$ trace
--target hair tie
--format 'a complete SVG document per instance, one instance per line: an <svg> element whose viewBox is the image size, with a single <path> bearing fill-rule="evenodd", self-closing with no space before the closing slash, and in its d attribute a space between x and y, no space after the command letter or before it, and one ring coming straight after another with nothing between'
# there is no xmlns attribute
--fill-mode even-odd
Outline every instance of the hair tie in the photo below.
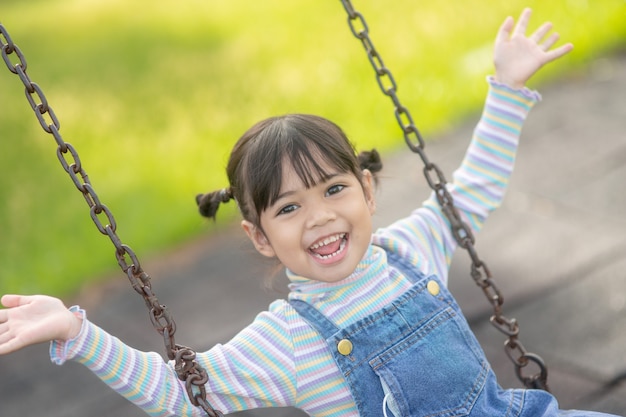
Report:
<svg viewBox="0 0 626 417"><path fill-rule="evenodd" d="M228 188L223 188L223 189L219 191L219 197L221 202L226 203L230 201L233 197L231 188L230 187Z"/></svg>

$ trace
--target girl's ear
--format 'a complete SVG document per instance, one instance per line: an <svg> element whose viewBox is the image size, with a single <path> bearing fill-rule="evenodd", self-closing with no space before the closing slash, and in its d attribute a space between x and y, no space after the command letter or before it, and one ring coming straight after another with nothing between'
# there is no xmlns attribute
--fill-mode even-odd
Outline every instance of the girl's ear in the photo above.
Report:
<svg viewBox="0 0 626 417"><path fill-rule="evenodd" d="M251 222L246 220L241 221L241 225L247 235L252 242L258 252L264 256L269 257L275 257L276 255L269 241L263 232L255 225Z"/></svg>
<svg viewBox="0 0 626 417"><path fill-rule="evenodd" d="M373 174L368 169L364 169L363 171L363 179L362 179L364 195L371 215L375 214L376 208L376 203L375 199L374 194Z"/></svg>

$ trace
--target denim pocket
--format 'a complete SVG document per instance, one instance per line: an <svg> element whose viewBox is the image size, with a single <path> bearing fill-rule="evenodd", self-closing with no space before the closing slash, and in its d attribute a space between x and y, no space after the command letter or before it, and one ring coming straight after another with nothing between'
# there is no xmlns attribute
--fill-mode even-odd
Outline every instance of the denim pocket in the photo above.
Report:
<svg viewBox="0 0 626 417"><path fill-rule="evenodd" d="M486 381L489 371L489 366L478 344L464 319L457 314L452 307L448 307L439 312L409 334L370 360L369 364L393 397L396 408L402 417L417 416L441 417L464 416L469 414Z"/></svg>

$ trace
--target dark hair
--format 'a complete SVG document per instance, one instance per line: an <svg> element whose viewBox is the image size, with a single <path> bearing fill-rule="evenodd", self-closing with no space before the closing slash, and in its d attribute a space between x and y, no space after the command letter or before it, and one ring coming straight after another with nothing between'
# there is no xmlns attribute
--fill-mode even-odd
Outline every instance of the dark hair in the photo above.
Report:
<svg viewBox="0 0 626 417"><path fill-rule="evenodd" d="M375 149L357 155L354 147L340 128L334 123L319 116L300 114L290 114L266 119L257 123L244 133L233 148L227 167L227 173L230 186L221 190L196 196L196 200L201 215L214 218L220 203L235 199L244 218L258 226L261 213L275 202L280 192L284 161L289 163L306 187L310 187L330 176L320 164L320 158L327 165L343 173L352 173L362 182L362 169L370 169L376 181L376 173L382 169L381 157Z"/></svg>

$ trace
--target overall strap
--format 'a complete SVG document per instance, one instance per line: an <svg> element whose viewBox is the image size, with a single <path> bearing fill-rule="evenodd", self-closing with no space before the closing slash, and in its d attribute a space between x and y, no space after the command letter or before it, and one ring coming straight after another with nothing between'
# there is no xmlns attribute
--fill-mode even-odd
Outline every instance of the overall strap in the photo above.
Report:
<svg viewBox="0 0 626 417"><path fill-rule="evenodd" d="M313 327L317 330L324 339L328 339L338 332L340 329L317 309L308 303L304 301L296 299L292 299L288 301L293 308ZM414 283L424 278L424 274L411 264L404 258L393 252L386 251L388 262L390 266L398 270L410 281Z"/></svg>
<svg viewBox="0 0 626 417"><path fill-rule="evenodd" d="M315 329L319 332L322 337L327 340L337 333L340 329L317 309L308 303L304 301L296 299L293 299L288 301L293 308Z"/></svg>
<svg viewBox="0 0 626 417"><path fill-rule="evenodd" d="M394 252L390 252L386 250L387 260L388 264L402 273L411 283L415 283L425 277L425 274L420 271L416 266L409 263L406 258L401 256Z"/></svg>

